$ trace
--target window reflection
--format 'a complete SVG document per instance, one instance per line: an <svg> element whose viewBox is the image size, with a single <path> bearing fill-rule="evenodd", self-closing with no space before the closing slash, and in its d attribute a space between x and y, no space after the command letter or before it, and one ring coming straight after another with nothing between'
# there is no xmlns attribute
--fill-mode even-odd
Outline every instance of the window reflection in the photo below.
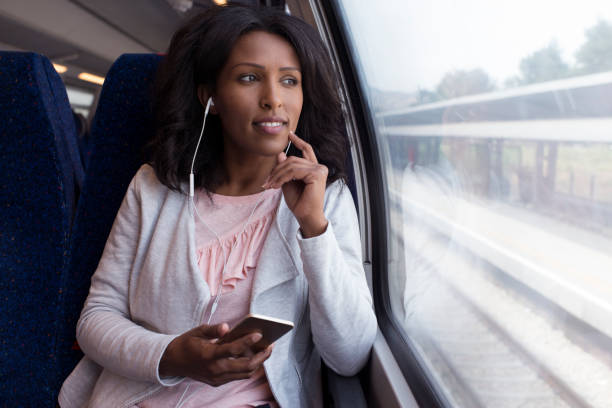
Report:
<svg viewBox="0 0 612 408"><path fill-rule="evenodd" d="M459 1L405 2L399 0L379 3L361 2L344 8L361 68L363 83L374 113L389 192L392 247L404 248L404 268L388 271L394 316L416 345L433 382L458 406L524 406L545 407L580 406L607 407L612 399L612 12L604 2L593 0L570 4L548 1L487 2L474 0Z"/></svg>

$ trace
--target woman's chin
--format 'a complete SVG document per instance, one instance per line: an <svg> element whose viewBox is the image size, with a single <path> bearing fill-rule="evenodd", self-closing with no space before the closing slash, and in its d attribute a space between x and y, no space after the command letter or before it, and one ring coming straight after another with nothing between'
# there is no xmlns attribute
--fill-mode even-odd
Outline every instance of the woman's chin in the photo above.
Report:
<svg viewBox="0 0 612 408"><path fill-rule="evenodd" d="M280 135L280 136L273 139L263 140L259 143L257 147L260 154L267 156L276 156L279 152L284 152L287 147L288 141L288 135Z"/></svg>

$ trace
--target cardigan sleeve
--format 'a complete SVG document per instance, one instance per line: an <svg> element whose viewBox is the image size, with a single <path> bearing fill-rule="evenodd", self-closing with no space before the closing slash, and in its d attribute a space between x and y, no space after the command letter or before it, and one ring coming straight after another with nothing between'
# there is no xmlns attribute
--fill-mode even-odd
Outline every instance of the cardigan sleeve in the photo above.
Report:
<svg viewBox="0 0 612 408"><path fill-rule="evenodd" d="M337 183L329 187L331 191L326 203L325 213L329 222L326 231L318 236L305 239L298 234L304 273L309 285L308 299L313 340L325 363L338 374L348 376L356 374L366 363L377 332L377 322L372 306L372 300L366 281L362 262L361 245L356 211L348 189Z"/></svg>
<svg viewBox="0 0 612 408"><path fill-rule="evenodd" d="M92 278L89 293L77 324L77 340L84 353L98 364L116 374L132 379L157 383L166 386L174 385L180 382L182 378L161 379L158 372L159 362L170 342L178 336L157 333L146 329L130 320L128 305L129 278L136 254L142 219L141 201L139 191L139 182L144 172L142 167L131 182L112 227L97 269Z"/></svg>

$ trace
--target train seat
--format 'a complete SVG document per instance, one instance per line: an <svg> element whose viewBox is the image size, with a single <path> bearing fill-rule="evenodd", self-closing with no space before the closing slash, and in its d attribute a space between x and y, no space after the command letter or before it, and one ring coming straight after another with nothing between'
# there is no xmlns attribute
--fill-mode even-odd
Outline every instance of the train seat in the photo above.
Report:
<svg viewBox="0 0 612 408"><path fill-rule="evenodd" d="M70 106L65 86L61 78L51 64L45 64L50 89L56 102L57 111L55 120L59 123L63 136L62 152L63 156L63 161L71 167L75 187L72 199L73 205L73 211L75 211L79 193L83 186L85 175L85 169L81 146L76 123L73 112Z"/></svg>
<svg viewBox="0 0 612 408"><path fill-rule="evenodd" d="M83 355L76 343L76 325L90 286L90 280L96 268L112 225L130 181L143 162L142 148L153 131L151 86L161 57L153 54L126 54L118 58L107 74L89 134L90 154L86 177L77 208L70 245L72 255L69 267L69 285L64 288L66 292L62 309L62 363L59 368L65 379Z"/></svg>
<svg viewBox="0 0 612 408"><path fill-rule="evenodd" d="M40 54L19 52L0 52L0 172L0 283L1 309L0 332L2 339L0 346L0 398L5 406L22 406L26 400L28 406L48 406L62 380L57 371L57 324L62 293L62 284L68 264L70 225L73 217L76 184L75 163L71 162L68 147L74 130L64 119L71 111L61 80L48 59Z"/></svg>

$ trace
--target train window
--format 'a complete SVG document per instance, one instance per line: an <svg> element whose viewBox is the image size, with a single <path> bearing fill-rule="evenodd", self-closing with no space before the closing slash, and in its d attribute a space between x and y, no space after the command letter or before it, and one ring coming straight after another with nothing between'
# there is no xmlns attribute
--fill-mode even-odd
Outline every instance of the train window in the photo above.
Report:
<svg viewBox="0 0 612 408"><path fill-rule="evenodd" d="M95 95L91 92L84 89L66 85L66 89L69 102L71 106L74 111L81 114L86 118L88 117L92 106L94 102Z"/></svg>
<svg viewBox="0 0 612 408"><path fill-rule="evenodd" d="M391 262L387 275L390 318L437 395L453 406L493 407L514 406L561 407L578 406L605 407L612 399L612 10L607 1L589 0L571 2L519 0L512 2L484 0L409 2L403 0L375 1L338 1L373 119L383 172L390 229L387 238L390 259L400 254L402 262ZM405 352L392 344L393 353Z"/></svg>

